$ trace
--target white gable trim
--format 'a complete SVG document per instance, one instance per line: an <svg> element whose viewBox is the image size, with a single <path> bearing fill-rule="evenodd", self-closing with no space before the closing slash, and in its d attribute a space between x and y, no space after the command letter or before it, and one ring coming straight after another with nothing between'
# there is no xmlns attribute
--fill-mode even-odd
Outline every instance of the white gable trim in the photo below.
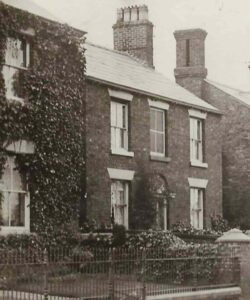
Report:
<svg viewBox="0 0 250 300"><path fill-rule="evenodd" d="M109 175L111 179L126 180L131 181L133 180L135 171L121 169L107 168Z"/></svg>
<svg viewBox="0 0 250 300"><path fill-rule="evenodd" d="M158 101L152 100L148 98L148 102L150 107L153 107L166 110L169 110L169 104L167 103L161 102L163 101Z"/></svg>
<svg viewBox="0 0 250 300"><path fill-rule="evenodd" d="M108 89L109 95L111 97L112 97L124 100L131 101L132 101L133 97L133 95L129 93L122 91L110 89Z"/></svg>
<svg viewBox="0 0 250 300"><path fill-rule="evenodd" d="M207 179L191 178L189 176L188 180L189 184L190 187L203 188L205 189L207 187L208 181Z"/></svg>
<svg viewBox="0 0 250 300"><path fill-rule="evenodd" d="M202 119L206 119L207 115L208 114L197 110L191 109L190 109L188 110L189 116L198 118Z"/></svg>

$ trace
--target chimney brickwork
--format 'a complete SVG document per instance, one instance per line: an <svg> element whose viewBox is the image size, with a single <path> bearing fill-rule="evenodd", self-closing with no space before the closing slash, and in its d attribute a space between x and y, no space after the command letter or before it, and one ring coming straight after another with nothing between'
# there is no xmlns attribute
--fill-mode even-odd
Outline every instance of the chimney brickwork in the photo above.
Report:
<svg viewBox="0 0 250 300"><path fill-rule="evenodd" d="M148 65L148 66L153 67L153 25L148 19L148 10L147 6L144 5L140 6L136 6L121 8L117 10L117 22L113 25L114 35L114 48L115 50L127 52L136 57Z"/></svg>
<svg viewBox="0 0 250 300"><path fill-rule="evenodd" d="M183 87L187 89L199 97L203 96L202 95L202 84L207 75L207 70L205 67L205 39L207 34L205 30L199 29L191 29L187 30L180 30L173 32L176 40L176 67L174 71L176 82Z"/></svg>

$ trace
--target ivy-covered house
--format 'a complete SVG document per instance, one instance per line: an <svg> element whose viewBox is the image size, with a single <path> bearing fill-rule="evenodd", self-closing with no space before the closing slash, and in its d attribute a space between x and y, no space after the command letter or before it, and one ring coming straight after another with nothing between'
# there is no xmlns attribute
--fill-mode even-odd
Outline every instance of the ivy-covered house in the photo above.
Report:
<svg viewBox="0 0 250 300"><path fill-rule="evenodd" d="M25 11L23 7L14 7L10 5L11 1L0 1L0 150L0 233L25 233L34 231L48 234L54 231L56 227L76 219L77 214L84 184L84 120L83 116L84 108L85 82L84 74L85 70L85 64L84 51L82 47L84 32L59 23L35 6L35 14Z"/></svg>

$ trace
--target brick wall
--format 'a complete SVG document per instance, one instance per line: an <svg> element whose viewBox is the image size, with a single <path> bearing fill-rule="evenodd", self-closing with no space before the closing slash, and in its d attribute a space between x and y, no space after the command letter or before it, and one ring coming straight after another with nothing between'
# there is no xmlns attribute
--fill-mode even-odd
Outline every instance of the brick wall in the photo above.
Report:
<svg viewBox="0 0 250 300"><path fill-rule="evenodd" d="M250 226L250 203L249 199L250 191L250 186L249 182L250 174L250 170L249 166L250 160L250 153L249 149L250 143L250 107L235 98L206 82L204 82L202 97L208 102L220 109L222 111L223 115L221 123L223 150L223 204L224 216L233 222L247 224Z"/></svg>
<svg viewBox="0 0 250 300"><path fill-rule="evenodd" d="M110 186L111 182L108 173L107 168L115 168L132 170L136 171L135 178L142 164L150 170L165 176L171 190L176 193L176 197L170 205L170 225L180 220L189 222L190 215L189 208L189 190L188 177L195 177L209 180L206 191L205 208L205 214L206 222L209 226L209 218L210 214L214 214L221 213L222 209L221 180L221 149L219 125L220 116L209 112L205 124L206 143L205 144L206 161L208 164L208 169L204 169L190 166L189 151L189 121L188 108L183 106L170 103L168 114L168 127L167 131L168 139L168 155L172 160L169 162L150 161L150 114L148 102L146 96L135 95L130 105L130 125L131 137L130 141L131 151L134 151L134 157L124 157L110 154L110 99L108 93L107 87L90 81L87 86L87 101L86 108L87 118L86 122L87 130L86 136L87 144L86 154L87 158L87 204L89 218L94 218L99 222L103 222L110 223ZM134 181L131 184L131 193L133 193L134 185Z"/></svg>
<svg viewBox="0 0 250 300"><path fill-rule="evenodd" d="M207 77L207 70L205 67L205 39L207 34L204 30L200 29L191 29L187 30L181 30L175 31L174 35L176 40L176 69L174 70L176 81L178 84L187 89L196 95L196 96L201 97L201 88L203 79ZM187 64L187 41L189 41L189 55L188 66Z"/></svg>

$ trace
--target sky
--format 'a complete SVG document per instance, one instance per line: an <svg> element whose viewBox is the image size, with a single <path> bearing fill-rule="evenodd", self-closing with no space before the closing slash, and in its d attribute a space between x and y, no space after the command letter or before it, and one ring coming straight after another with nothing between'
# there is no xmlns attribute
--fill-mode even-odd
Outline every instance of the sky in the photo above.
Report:
<svg viewBox="0 0 250 300"><path fill-rule="evenodd" d="M116 8L134 5L146 4L149 9L149 19L154 23L154 63L157 70L166 75L170 79L174 80L173 71L175 67L176 57L175 41L173 33L176 29L201 28L206 30L208 34L206 40L206 66L208 69L208 79L240 89L250 91L250 54L250 0L69 0L33 0L63 22L88 32L87 39L95 44L102 45L109 48L113 48L113 33L112 26L116 21Z"/></svg>

